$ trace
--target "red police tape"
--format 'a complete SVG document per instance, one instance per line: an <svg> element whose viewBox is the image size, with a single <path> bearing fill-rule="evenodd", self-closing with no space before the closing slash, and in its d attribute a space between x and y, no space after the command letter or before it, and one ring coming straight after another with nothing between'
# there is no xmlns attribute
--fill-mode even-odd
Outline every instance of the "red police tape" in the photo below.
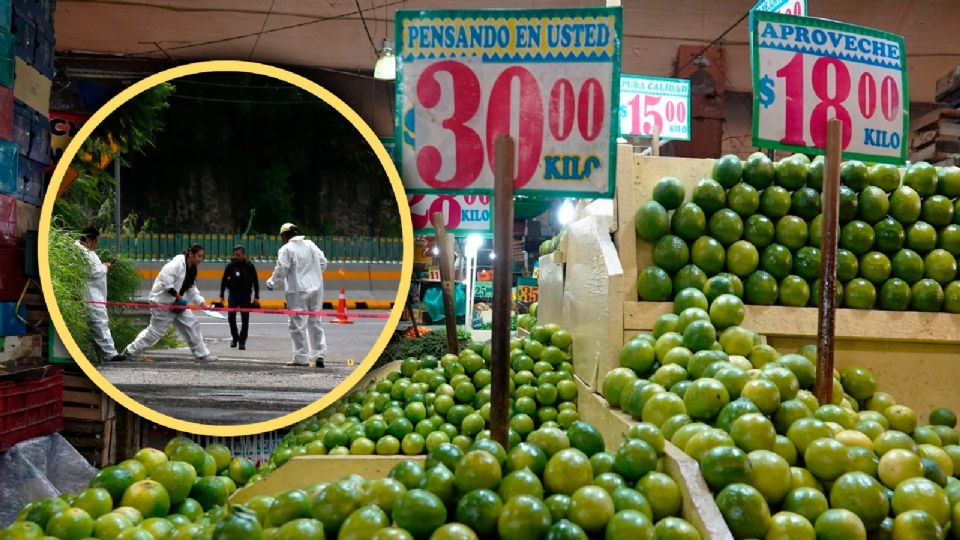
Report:
<svg viewBox="0 0 960 540"><path fill-rule="evenodd" d="M296 315L334 317L338 314L334 311L314 311L265 309L261 308L237 308L213 307L190 305L155 304L147 303L89 301L87 303L115 307L136 308L143 309L158 309L179 310L184 309L196 311L230 312L253 313L280 315ZM390 314L373 314L352 312L346 315L351 318L385 319L389 318Z"/></svg>

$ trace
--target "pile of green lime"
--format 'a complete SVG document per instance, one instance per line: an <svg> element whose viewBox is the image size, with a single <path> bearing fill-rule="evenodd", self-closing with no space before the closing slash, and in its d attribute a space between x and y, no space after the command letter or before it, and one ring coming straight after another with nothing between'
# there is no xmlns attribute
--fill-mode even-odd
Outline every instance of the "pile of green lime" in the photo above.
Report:
<svg viewBox="0 0 960 540"><path fill-rule="evenodd" d="M749 304L799 306L816 305L820 281L821 192L824 162L821 156L811 161L801 153L774 163L765 155L757 152L744 161L730 154L716 161L710 178L701 179L688 198L683 183L675 177L664 177L654 187L651 200L642 205L634 218L638 236L652 244L652 265L642 269L637 281L640 300L667 301L684 288L732 292ZM960 168L915 163L902 172L892 165L847 161L842 164L837 265L837 293L843 307L861 309L960 312L960 283L956 259L960 254Z"/></svg>
<svg viewBox="0 0 960 540"><path fill-rule="evenodd" d="M637 419L658 426L665 437L697 461L735 538L788 538L792 539L943 538L951 528L955 539L960 528L960 439L955 413L938 408L929 415L929 425L920 425L915 411L897 403L892 395L878 390L874 375L862 367L850 367L834 373L832 403L819 403L812 391L815 384L817 353L814 345L803 346L794 354L781 354L754 332L743 327L744 302L730 292L711 299L698 289L688 288L677 293L673 312L659 316L652 333L642 333L627 343L620 352L620 366L606 375L601 388L605 400Z"/></svg>
<svg viewBox="0 0 960 540"><path fill-rule="evenodd" d="M449 354L439 358L430 356L403 359L399 370L352 392L320 414L295 425L283 439L259 474L266 474L295 456L331 454L338 455L422 455L445 443L452 443L466 449L479 437L488 436L491 413L490 344L474 343L457 355ZM571 334L554 324L532 326L529 337L512 339L510 345L510 388L511 404L509 436L513 444L525 440L532 431L546 426L566 429L580 418L576 406L578 387L574 380L570 353L572 345Z"/></svg>
<svg viewBox="0 0 960 540"><path fill-rule="evenodd" d="M225 508L228 498L238 487L247 484L256 473L254 463L245 457L232 457L228 448L221 444L212 444L204 448L183 436L170 440L163 451L152 448L141 449L133 458L99 470L90 482L89 488L79 493L66 493L60 496L35 500L22 508L15 523L0 531L0 538L14 540L51 537L69 540L96 538L107 540L161 540L189 537L174 535L175 531L201 518L207 511Z"/></svg>
<svg viewBox="0 0 960 540"><path fill-rule="evenodd" d="M498 538L505 540L607 538L613 540L636 538L694 540L701 538L694 526L678 517L682 504L680 488L670 476L657 472L665 441L657 428L649 424L636 425L616 452L607 453L600 433L589 423L577 421L566 431L547 426L532 432L526 441L506 449L490 439L478 439L466 448L444 442L429 452L424 465L413 461L399 463L386 478L369 480L353 475L331 484L319 484L273 496L256 496L242 506L242 525L248 525L251 513L257 525L249 538L341 539L370 538L377 540L448 540ZM217 532L226 518L222 516L188 526L188 530L201 533L212 528L212 539L219 540Z"/></svg>

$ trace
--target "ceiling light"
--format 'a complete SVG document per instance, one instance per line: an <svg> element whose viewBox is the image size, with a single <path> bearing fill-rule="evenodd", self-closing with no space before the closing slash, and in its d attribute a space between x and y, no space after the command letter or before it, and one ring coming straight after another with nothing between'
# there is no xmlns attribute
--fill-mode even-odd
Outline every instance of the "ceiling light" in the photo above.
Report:
<svg viewBox="0 0 960 540"><path fill-rule="evenodd" d="M374 78L381 80L396 80L396 59L389 41L385 39L378 55L374 70Z"/></svg>

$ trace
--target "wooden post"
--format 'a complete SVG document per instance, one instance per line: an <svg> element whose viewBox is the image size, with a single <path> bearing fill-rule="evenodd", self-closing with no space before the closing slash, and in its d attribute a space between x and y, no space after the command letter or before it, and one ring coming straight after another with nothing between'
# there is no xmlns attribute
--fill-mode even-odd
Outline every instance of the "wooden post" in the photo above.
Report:
<svg viewBox="0 0 960 540"><path fill-rule="evenodd" d="M494 252L496 256L494 263L491 352L492 391L491 400L491 437L505 447L508 448L509 396L509 348L511 333L512 277L513 195L515 145L513 139L507 135L501 135L496 139L494 158L495 193L494 200Z"/></svg>
<svg viewBox="0 0 960 540"><path fill-rule="evenodd" d="M656 157L660 155L660 130L655 126L653 129L653 136L651 145L651 149L652 155Z"/></svg>
<svg viewBox="0 0 960 540"><path fill-rule="evenodd" d="M445 230L443 213L435 213L432 217L439 252L441 283L445 315L445 321L448 343L448 352L452 354L459 354L459 343L457 335L457 330L455 310L455 283L453 265L454 250L453 245L454 238Z"/></svg>
<svg viewBox="0 0 960 540"><path fill-rule="evenodd" d="M839 197L841 154L841 133L842 125L839 120L833 119L827 122L827 148L822 190L821 278L818 318L818 359L816 379L816 397L821 404L832 403L834 362L834 341L836 298L836 257L837 253Z"/></svg>

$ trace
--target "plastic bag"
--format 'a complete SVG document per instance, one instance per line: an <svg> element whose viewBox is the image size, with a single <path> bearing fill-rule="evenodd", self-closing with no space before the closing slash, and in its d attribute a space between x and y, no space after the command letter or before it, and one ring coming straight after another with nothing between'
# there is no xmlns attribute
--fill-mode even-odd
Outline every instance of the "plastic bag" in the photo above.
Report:
<svg viewBox="0 0 960 540"><path fill-rule="evenodd" d="M0 527L5 527L13 522L21 508L35 499L58 496L63 493L77 493L87 488L90 480L97 471L63 437L56 434L32 439L19 443L6 452L0 455Z"/></svg>
<svg viewBox="0 0 960 540"><path fill-rule="evenodd" d="M443 302L443 295L441 287L436 287L428 289L424 295L423 303L432 322L440 322L445 320L445 312ZM466 293L463 284L459 283L455 284L454 301L454 312L457 317L464 316L466 311Z"/></svg>

